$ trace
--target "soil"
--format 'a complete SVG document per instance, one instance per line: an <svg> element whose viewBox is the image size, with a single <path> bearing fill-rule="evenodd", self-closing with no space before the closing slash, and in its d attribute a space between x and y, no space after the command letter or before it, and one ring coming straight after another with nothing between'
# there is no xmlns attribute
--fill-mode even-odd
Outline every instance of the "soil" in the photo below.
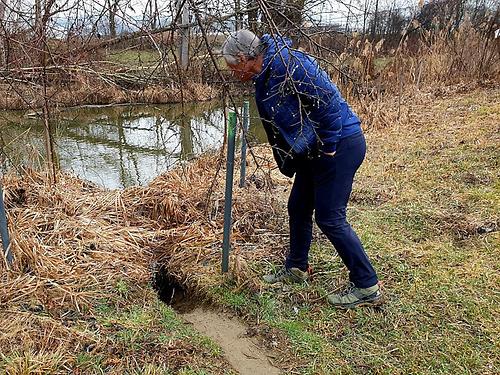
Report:
<svg viewBox="0 0 500 375"><path fill-rule="evenodd" d="M281 372L277 367L273 366L270 360L271 354L260 348L257 339L247 336L247 327L237 319L229 316L223 313L217 312L204 308L198 308L182 315L187 322L191 323L196 330L209 337L222 348L226 359L239 374L246 375L266 375L281 374Z"/></svg>

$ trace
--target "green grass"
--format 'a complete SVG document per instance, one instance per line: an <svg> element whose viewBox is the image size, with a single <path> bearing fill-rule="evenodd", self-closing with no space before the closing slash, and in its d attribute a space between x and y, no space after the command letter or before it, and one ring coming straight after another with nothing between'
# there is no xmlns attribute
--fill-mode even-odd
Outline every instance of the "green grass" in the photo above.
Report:
<svg viewBox="0 0 500 375"><path fill-rule="evenodd" d="M332 309L325 301L325 295L346 281L347 273L330 244L322 238L312 246L310 260L316 275L309 285L264 290L257 294L246 291L231 292L231 286L213 291L219 302L270 328L280 348L288 353L282 361L294 360L296 371L306 374L492 374L500 373L500 355L498 335L500 314L498 293L500 261L498 226L500 207L498 128L500 121L499 92L474 93L436 101L412 108L419 116L419 124L368 132L369 155L358 175L355 187L355 198L349 208L349 219L362 240L381 278L387 302L383 307L360 309L345 312ZM251 265L263 273L272 270L268 263ZM475 104L479 110L471 112L466 108ZM386 198L375 200L378 191Z"/></svg>
<svg viewBox="0 0 500 375"><path fill-rule="evenodd" d="M119 280L116 284L116 290L119 294L121 296L125 298L127 298L128 294L130 293L130 289L127 283L123 280Z"/></svg>
<svg viewBox="0 0 500 375"><path fill-rule="evenodd" d="M75 338L74 350L63 350L52 352L39 351L33 354L27 349L22 352L12 352L7 355L0 354L0 368L8 373L57 373L71 371L76 373L95 374L117 373L138 374L225 374L229 365L225 362L221 348L210 339L198 333L189 325L185 323L175 311L158 300L154 291L147 287L138 288L121 279L116 285L114 292L93 306L87 316L80 316L77 320L66 323L68 340Z"/></svg>
<svg viewBox="0 0 500 375"><path fill-rule="evenodd" d="M124 308L114 308L108 305L104 304L99 305L96 310L97 314L96 317L99 324L110 329L113 340L121 347L127 350L138 351L145 345L162 345L170 343L177 340L189 343L217 358L222 356L222 350L210 339L197 333L191 326L185 324L172 308L158 301L154 300L150 304L142 305L127 304Z"/></svg>
<svg viewBox="0 0 500 375"><path fill-rule="evenodd" d="M78 354L76 358L75 365L76 368L82 371L90 373L104 373L103 365L104 355L93 355L87 352L83 352Z"/></svg>
<svg viewBox="0 0 500 375"><path fill-rule="evenodd" d="M160 61L160 56L158 52L154 50L121 50L119 51L112 51L108 54L107 58L111 61L117 63L125 65L133 66L154 65Z"/></svg>

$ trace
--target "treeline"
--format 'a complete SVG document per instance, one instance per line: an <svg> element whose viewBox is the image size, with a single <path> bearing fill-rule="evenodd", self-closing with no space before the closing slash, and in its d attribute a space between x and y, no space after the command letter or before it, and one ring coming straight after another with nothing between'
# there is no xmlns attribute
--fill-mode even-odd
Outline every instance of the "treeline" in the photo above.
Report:
<svg viewBox="0 0 500 375"><path fill-rule="evenodd" d="M499 11L500 7L497 3L484 0L469 1L463 0L436 0L425 3L422 3L420 7L414 8L405 8L391 7L377 12L371 15L368 24L367 30L372 38L398 38L417 29L421 29L429 31L446 30L450 32L457 29L467 18L474 29L486 33L493 33L500 24L500 15Z"/></svg>

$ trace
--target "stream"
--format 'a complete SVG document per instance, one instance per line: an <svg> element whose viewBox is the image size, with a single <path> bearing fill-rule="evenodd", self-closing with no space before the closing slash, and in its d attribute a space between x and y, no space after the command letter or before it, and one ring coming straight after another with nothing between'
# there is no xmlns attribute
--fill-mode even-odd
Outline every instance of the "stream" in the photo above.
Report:
<svg viewBox="0 0 500 375"><path fill-rule="evenodd" d="M178 163L188 161L205 152L218 149L222 146L224 135L224 116L220 101L212 102L182 104L154 105L136 105L90 106L67 109L54 113L52 117L55 130L54 137L57 157L60 168L106 188L115 189L147 184L158 175L170 169ZM24 165L37 169L42 168L45 153L43 120L34 111L2 111L0 115L0 169L2 173L16 166ZM250 99L250 118L249 141L257 143L266 142L266 137L257 113L255 103ZM237 138L237 152L241 140ZM243 98L236 104L242 106Z"/></svg>

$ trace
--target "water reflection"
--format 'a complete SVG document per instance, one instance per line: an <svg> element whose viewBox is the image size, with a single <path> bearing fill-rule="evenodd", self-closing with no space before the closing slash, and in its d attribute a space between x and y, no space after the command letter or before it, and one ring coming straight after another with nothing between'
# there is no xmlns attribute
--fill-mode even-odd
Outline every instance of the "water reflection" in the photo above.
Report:
<svg viewBox="0 0 500 375"><path fill-rule="evenodd" d="M65 110L57 114L55 119L56 127L56 146L60 167L88 180L109 188L118 188L145 184L180 161L187 160L206 151L219 148L222 144L224 135L224 117L220 102L186 104L183 111L182 105L117 106L102 108L84 108ZM43 123L37 118L28 117L22 112L4 112L0 117L0 128L1 168L5 170L16 165L27 165L37 168L40 164L40 156L44 155L43 134ZM251 103L251 117L250 134L254 142L261 142L265 140L265 135L257 116L254 103Z"/></svg>

